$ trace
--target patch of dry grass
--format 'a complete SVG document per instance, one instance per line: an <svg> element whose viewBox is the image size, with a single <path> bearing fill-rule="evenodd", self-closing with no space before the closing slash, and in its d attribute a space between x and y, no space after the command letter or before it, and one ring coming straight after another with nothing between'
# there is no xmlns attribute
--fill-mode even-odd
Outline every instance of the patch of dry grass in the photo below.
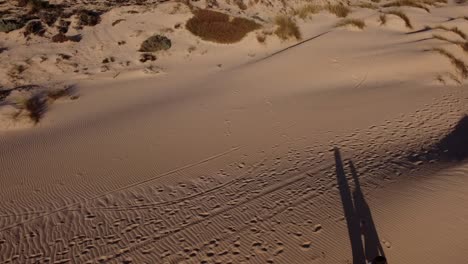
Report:
<svg viewBox="0 0 468 264"><path fill-rule="evenodd" d="M448 28L448 27L441 25L431 28L434 29L438 29L452 32L460 36L461 38L466 39L467 39L467 35L457 27Z"/></svg>
<svg viewBox="0 0 468 264"><path fill-rule="evenodd" d="M226 14L209 10L196 10L193 17L187 21L186 28L193 34L203 39L203 40L227 44L237 42L241 40L250 32L260 28L261 26L254 21L244 18L236 17L232 18Z"/></svg>
<svg viewBox="0 0 468 264"><path fill-rule="evenodd" d="M320 12L322 9L322 7L318 5L314 4L309 4L297 9L294 10L294 15L295 15L302 19L307 19L311 14L315 14Z"/></svg>
<svg viewBox="0 0 468 264"><path fill-rule="evenodd" d="M379 20L381 25L385 25L387 23L387 19L386 14L380 14L379 16Z"/></svg>
<svg viewBox="0 0 468 264"><path fill-rule="evenodd" d="M399 17L404 21L407 28L412 29L413 29L413 27L409 18L403 11L399 10L392 10L385 13L387 14L394 15Z"/></svg>
<svg viewBox="0 0 468 264"><path fill-rule="evenodd" d="M468 42L458 41L449 39L441 35L437 34L433 34L433 38L436 39L454 44L465 50L463 51L468 53Z"/></svg>
<svg viewBox="0 0 468 264"><path fill-rule="evenodd" d="M277 28L275 32L275 33L280 39L284 40L295 37L299 41L302 37L302 35L299 28L296 23L293 19L287 16L281 15L283 16L278 16L275 18L275 22L278 27Z"/></svg>
<svg viewBox="0 0 468 264"><path fill-rule="evenodd" d="M447 51L441 48L433 48L432 51L436 52L449 59L451 63L456 69L457 71L463 79L464 79L468 78L468 69L464 62L461 60L455 57L454 55Z"/></svg>
<svg viewBox="0 0 468 264"><path fill-rule="evenodd" d="M362 3L358 3L358 4L354 6L361 8L365 8L374 10L378 9L378 6L374 4L366 2L360 2Z"/></svg>
<svg viewBox="0 0 468 264"><path fill-rule="evenodd" d="M340 27L350 25L356 27L360 29L362 29L365 27L365 23L363 20L351 18L347 18L342 20L336 24L336 27Z"/></svg>
<svg viewBox="0 0 468 264"><path fill-rule="evenodd" d="M351 11L348 7L341 4L327 4L329 5L325 6L325 9L331 13L336 15L338 17L347 17Z"/></svg>
<svg viewBox="0 0 468 264"><path fill-rule="evenodd" d="M428 12L430 12L429 8L424 5L424 4L414 0L398 0L396 1L390 2L383 5L381 6L384 7L402 7L404 6L418 8L423 9Z"/></svg>
<svg viewBox="0 0 468 264"><path fill-rule="evenodd" d="M48 105L47 98L41 94L37 94L21 101L17 102L17 105L21 111L25 111L27 112L29 117L33 122L37 124L42 118L46 112L48 108Z"/></svg>

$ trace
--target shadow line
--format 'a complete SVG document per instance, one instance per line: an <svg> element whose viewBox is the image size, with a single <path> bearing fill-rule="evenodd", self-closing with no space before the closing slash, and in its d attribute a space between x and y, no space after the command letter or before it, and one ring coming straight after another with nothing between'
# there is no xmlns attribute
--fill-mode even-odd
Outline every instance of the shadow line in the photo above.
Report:
<svg viewBox="0 0 468 264"><path fill-rule="evenodd" d="M354 190L351 189L346 173L339 149L334 147L335 164L336 170L337 182L342 203L344 215L346 221L352 253L353 264L362 264L373 263L377 257L385 257L384 253L372 216L371 211L362 192L357 171L352 161L348 161L348 164L354 185Z"/></svg>

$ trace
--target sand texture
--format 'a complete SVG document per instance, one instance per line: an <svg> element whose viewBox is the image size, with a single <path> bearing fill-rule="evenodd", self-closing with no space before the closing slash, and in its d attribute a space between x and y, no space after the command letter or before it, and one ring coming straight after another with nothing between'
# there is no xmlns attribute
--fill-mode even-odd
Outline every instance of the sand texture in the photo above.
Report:
<svg viewBox="0 0 468 264"><path fill-rule="evenodd" d="M464 1L409 1L423 6L387 6L393 2L353 1L341 3L350 10L345 19L332 13L326 1L103 1L49 1L71 15L62 17L42 32L28 34L27 27L0 33L0 263L256 263L363 264L378 255L386 255L389 264L468 263L468 162L468 47L468 3ZM207 8L231 16L228 22L238 27L233 17L249 19L251 31L234 43L218 43L196 36L184 25L201 9ZM0 2L1 18L28 17L28 10L8 0ZM99 22L94 25L82 25L78 18L82 8L99 12ZM296 24L299 31L283 39L280 13ZM142 43L155 33L161 36L156 51L143 51ZM62 20L70 23L64 42L52 42ZM322 7L316 12L303 11L310 3ZM402 11L410 20L410 26L398 15Z"/></svg>

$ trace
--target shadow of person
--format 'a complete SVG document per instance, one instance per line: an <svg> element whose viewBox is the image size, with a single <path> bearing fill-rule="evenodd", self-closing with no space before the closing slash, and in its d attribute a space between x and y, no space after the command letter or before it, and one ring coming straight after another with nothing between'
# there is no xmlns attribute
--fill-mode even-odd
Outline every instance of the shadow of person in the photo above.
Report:
<svg viewBox="0 0 468 264"><path fill-rule="evenodd" d="M365 258L361 236L359 219L356 213L353 202L350 187L346 175L340 152L338 148L334 148L335 162L336 168L337 182L339 190L343 208L344 215L347 225L348 233L352 250L353 264L361 264L365 263Z"/></svg>
<svg viewBox="0 0 468 264"><path fill-rule="evenodd" d="M348 181L339 149L335 147L334 151L337 181L343 208L344 216L346 221L352 252L353 264L359 264L370 263L375 257L384 255L371 214L370 209L363 195L360 185L357 172L351 160L348 164L349 165L355 187L353 192L352 192Z"/></svg>
<svg viewBox="0 0 468 264"><path fill-rule="evenodd" d="M371 211L365 199L360 186L359 177L353 162L349 159L348 163L354 183L355 187L353 193L354 206L356 213L359 218L363 240L364 249L364 253L368 262L379 256L385 256L372 216Z"/></svg>

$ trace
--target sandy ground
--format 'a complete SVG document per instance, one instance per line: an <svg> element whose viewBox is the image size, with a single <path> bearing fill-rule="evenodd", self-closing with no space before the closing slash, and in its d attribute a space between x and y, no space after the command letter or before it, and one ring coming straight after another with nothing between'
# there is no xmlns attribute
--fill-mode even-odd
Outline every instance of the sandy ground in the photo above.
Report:
<svg viewBox="0 0 468 264"><path fill-rule="evenodd" d="M33 84L56 86L74 84L80 97L76 100L61 99L52 104L40 123L32 124L26 117L15 121L8 119L10 108L2 108L0 140L0 263L361 263L378 254L384 254L390 263L465 263L468 246L468 179L467 148L467 81L460 76L456 82L451 77L459 74L447 58L430 49L444 48L463 61L468 61L468 55L458 46L431 37L436 33L457 41L466 41L452 31L420 29L442 25L468 33L467 4L450 2L427 12L418 8L402 7L414 25L409 30L401 19L388 14L386 25L380 25L378 10L355 8L349 17L364 19L365 29L333 27L340 19L323 11L306 20L297 19L303 35L303 41L282 41L270 35L265 43L258 43L254 32L235 45L220 45L200 40L183 29L166 32L175 45L169 51L157 54L157 61L139 64L138 46L147 36L192 17L190 11L182 8L174 15L174 3L166 3L153 8L135 6L115 8L104 14L100 25L81 31L83 39L79 43L49 44L40 38L24 41L20 32L0 33L0 44L9 48L0 54L4 88ZM30 62L22 78L8 79L7 68L24 61ZM56 59L58 53L75 54L68 62ZM102 60L111 56L116 59L103 68ZM118 18L126 19L115 26L111 25ZM139 10L137 15L128 13L129 8ZM126 39L124 47L115 43Z"/></svg>

